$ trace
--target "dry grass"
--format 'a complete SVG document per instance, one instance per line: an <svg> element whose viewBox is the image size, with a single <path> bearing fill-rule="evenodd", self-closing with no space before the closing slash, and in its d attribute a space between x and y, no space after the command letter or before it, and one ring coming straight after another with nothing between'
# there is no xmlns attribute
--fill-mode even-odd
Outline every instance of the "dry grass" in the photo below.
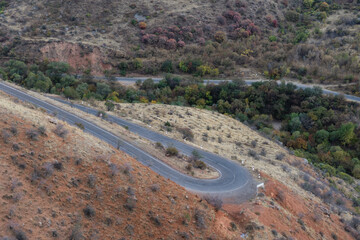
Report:
<svg viewBox="0 0 360 240"><path fill-rule="evenodd" d="M189 144L238 162L242 164L252 172L257 179L259 172L263 172L285 184L298 193L305 197L310 197L309 193L303 190L298 184L297 180L303 173L303 164L303 160L289 154L288 150L273 141L266 138L242 123L230 117L214 112L201 109L157 104L132 104L122 103L117 105L116 110L110 113L118 116L183 142L182 135L175 128L190 128L194 134L194 138L193 142L185 141ZM103 102L93 102L92 105L99 109L105 109ZM171 131L165 126L165 122L169 122L171 126ZM279 155L285 155L280 161L277 157Z"/></svg>
<svg viewBox="0 0 360 240"><path fill-rule="evenodd" d="M172 239L177 239L177 230L183 232L193 231L195 238L212 235L215 216L215 212L208 204L200 202L200 198L188 192L183 188L156 174L125 154L116 150L108 144L101 141L77 128L58 121L70 132L63 139L52 132L57 127L49 121L49 116L27 104L21 104L15 99L0 93L0 128L17 127L17 135L11 135L7 144L0 143L1 152L0 159L0 191L3 197L1 201L0 216L3 220L0 226L0 236L13 236L9 224L16 224L26 235L28 239L48 239L54 235L61 239L67 239L75 232L71 229L78 229L86 239L98 238L102 239L119 238L123 237L130 238L152 239L167 236ZM185 214L192 216L197 208L206 213L205 222L209 228L202 230L197 228L196 224L190 221L189 225L181 224ZM42 126L47 129L47 135L40 135L37 141L32 141L26 137L26 130ZM150 209L165 225L158 229L149 219L148 213ZM130 212L123 207L127 195L136 203L136 207ZM109 175L109 162L118 166L120 173L113 177ZM88 204L95 211L95 215L90 212L91 218L85 218L83 210ZM224 239L238 233L216 232L218 236ZM95 187L89 186L88 181L90 173L96 177ZM16 153L11 147L13 142L17 142L20 147L20 152ZM132 231L127 231L127 224L133 225ZM56 167L58 161L62 163L62 168ZM150 190L151 186L156 186L156 191ZM54 168L50 168L48 163L53 163ZM22 163L26 167L19 167Z"/></svg>
<svg viewBox="0 0 360 240"><path fill-rule="evenodd" d="M69 106L43 96L44 95L31 91L25 90L13 84L7 83L14 87L24 91L30 95L34 96L42 100L50 103L56 106L60 107L93 123L101 127L117 136L121 139L125 141L129 142L147 152L166 163L172 167L186 174L199 178L215 178L219 176L219 173L210 167L203 170L194 167L191 171L187 171L186 167L188 164L188 159L186 156L174 157L167 157L164 151L156 148L154 143L131 132L122 126L103 120L95 116L76 109ZM30 116L37 122L38 117ZM76 128L76 130L82 132L80 129ZM95 141L100 142L98 139ZM48 120L51 120L49 116ZM21 111L16 112L20 113Z"/></svg>

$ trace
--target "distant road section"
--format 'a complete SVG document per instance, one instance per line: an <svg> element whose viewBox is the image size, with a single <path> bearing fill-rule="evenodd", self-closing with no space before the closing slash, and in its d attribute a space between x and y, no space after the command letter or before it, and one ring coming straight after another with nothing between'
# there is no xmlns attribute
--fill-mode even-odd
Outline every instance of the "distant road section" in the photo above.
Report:
<svg viewBox="0 0 360 240"><path fill-rule="evenodd" d="M140 77L136 77L132 78L128 77L115 77L116 81L123 82L134 83L138 81L143 81L150 78L156 83L160 82L163 78ZM346 99L351 101L360 102L360 97L340 93L322 88L322 90L324 94L337 95L343 95ZM205 79L202 81L206 84L219 84L223 82L229 82L233 80L219 80L209 79ZM314 86L287 81L286 83L291 83L298 87L299 88L303 89L308 88L313 88ZM247 85L250 85L256 82L269 81L267 80L259 79L256 79L252 80L244 80ZM101 80L105 80L107 78L101 77L95 77L95 79ZM280 82L282 81L277 81L278 84L282 83Z"/></svg>
<svg viewBox="0 0 360 240"><path fill-rule="evenodd" d="M222 195L228 193L236 193L242 196L244 199L252 197L256 191L252 177L248 171L237 163L209 152L200 149L196 149L203 157L203 161L220 172L220 177L216 179L197 179L179 172L130 143L124 141L110 132L68 111L44 101L40 100L1 81L0 84L0 90L8 94L18 98L23 101L31 103L38 107L45 109L49 113L56 113L57 118L66 121L70 124L80 123L84 125L86 131L94 136L111 144L116 147L120 140L120 149L136 159L144 165L149 167L156 172L166 178L170 179L180 185L192 191L203 193L210 193ZM170 138L157 133L148 129L114 116L109 115L109 120L120 125L125 125L133 132L143 137L155 142L160 142L166 146L174 145L179 151L185 154L190 155L195 148L182 142ZM71 105L90 114L97 115L97 110L79 105ZM67 104L71 104L66 101L57 98L55 99Z"/></svg>

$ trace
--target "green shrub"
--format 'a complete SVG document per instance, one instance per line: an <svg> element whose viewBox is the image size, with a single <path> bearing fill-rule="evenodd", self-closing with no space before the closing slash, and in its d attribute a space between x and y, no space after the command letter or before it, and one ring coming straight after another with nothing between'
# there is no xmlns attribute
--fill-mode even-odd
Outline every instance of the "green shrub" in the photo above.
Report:
<svg viewBox="0 0 360 240"><path fill-rule="evenodd" d="M72 99L79 99L80 97L77 91L72 87L67 87L65 88L63 93L65 97Z"/></svg>
<svg viewBox="0 0 360 240"><path fill-rule="evenodd" d="M106 108L107 106L107 111L113 111L115 108L115 104L114 103L110 101L106 101L105 104Z"/></svg>
<svg viewBox="0 0 360 240"><path fill-rule="evenodd" d="M78 127L82 130L86 129L85 128L83 124L81 123L76 122L75 125Z"/></svg>
<svg viewBox="0 0 360 240"><path fill-rule="evenodd" d="M355 178L360 179L360 165L358 164L357 166L356 164L353 170L352 173Z"/></svg>
<svg viewBox="0 0 360 240"><path fill-rule="evenodd" d="M342 179L346 182L351 184L354 183L354 179L349 175L343 172L339 172L338 175L338 177Z"/></svg>
<svg viewBox="0 0 360 240"><path fill-rule="evenodd" d="M171 60L167 60L163 62L161 67L161 71L169 73L173 73L174 71L173 64Z"/></svg>
<svg viewBox="0 0 360 240"><path fill-rule="evenodd" d="M178 151L177 148L173 147L168 147L166 150L166 155L171 156L177 156L178 155Z"/></svg>
<svg viewBox="0 0 360 240"><path fill-rule="evenodd" d="M268 36L270 37L268 38L270 42L276 42L277 41L277 37L273 35L270 35L272 36Z"/></svg>
<svg viewBox="0 0 360 240"><path fill-rule="evenodd" d="M53 83L59 83L63 75L70 72L70 66L68 63L62 62L52 62L47 65L46 75L51 79Z"/></svg>
<svg viewBox="0 0 360 240"><path fill-rule="evenodd" d="M333 167L327 164L320 163L322 164L319 164L320 169L326 172L327 174L328 172L330 176L335 176L336 174L336 169Z"/></svg>
<svg viewBox="0 0 360 240"><path fill-rule="evenodd" d="M194 161L193 166L196 168L200 168L198 169L205 170L206 168L206 164L204 162L200 160L195 160L197 161Z"/></svg>
<svg viewBox="0 0 360 240"><path fill-rule="evenodd" d="M300 16L300 14L294 11L290 11L292 10L288 11L285 13L285 17L287 21L293 22L297 22L299 20Z"/></svg>

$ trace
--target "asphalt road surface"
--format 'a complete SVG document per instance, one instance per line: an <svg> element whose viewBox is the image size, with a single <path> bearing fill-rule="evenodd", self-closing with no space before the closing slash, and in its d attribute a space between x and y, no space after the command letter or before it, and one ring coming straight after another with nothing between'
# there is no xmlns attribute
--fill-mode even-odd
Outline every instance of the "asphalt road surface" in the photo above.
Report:
<svg viewBox="0 0 360 240"><path fill-rule="evenodd" d="M219 156L200 149L196 149L203 157L202 159L206 164L211 166L220 172L220 177L216 179L197 179L179 172L130 143L124 141L110 132L98 126L63 109L38 99L8 85L4 82L0 82L0 90L8 94L18 98L23 101L31 103L38 107L45 109L49 113L56 113L56 117L71 124L80 123L84 125L86 131L94 136L111 144L116 147L120 144L120 150L122 150L142 163L143 165L148 166L153 170L164 177L170 179L180 185L191 191L202 193L211 193L221 195L228 194L242 194L242 198L249 198L253 196L256 190L254 186L254 181L248 171L237 163ZM182 142L170 138L157 133L148 129L114 116L109 115L108 120L123 126L127 126L129 130L154 142L160 142L166 146L175 146L181 152L187 155L191 155L191 153L195 148ZM79 105L70 105L88 113L96 115L98 111L93 109ZM56 100L69 104L68 102L57 98Z"/></svg>

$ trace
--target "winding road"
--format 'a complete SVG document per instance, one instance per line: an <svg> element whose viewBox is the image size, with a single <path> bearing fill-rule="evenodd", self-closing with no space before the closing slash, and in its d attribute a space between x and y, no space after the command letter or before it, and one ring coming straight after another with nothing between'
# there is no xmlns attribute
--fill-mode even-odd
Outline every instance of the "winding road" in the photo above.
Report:
<svg viewBox="0 0 360 240"><path fill-rule="evenodd" d="M203 156L202 160L207 164L219 171L220 177L216 179L197 179L179 172L132 144L124 141L119 137L89 121L61 108L47 102L38 99L1 81L0 84L0 90L23 101L31 103L38 107L45 109L49 113L56 113L56 117L71 124L80 123L84 125L85 131L93 135L98 138L107 142L115 147L120 143L120 149L136 159L144 165L149 167L160 175L173 181L191 191L207 194L209 193L222 195L227 194L236 194L240 193L242 197L249 198L253 197L256 191L252 177L248 171L237 163L209 152L202 150L181 142L162 135L143 127L114 116L109 115L108 120L123 126L126 125L129 130L143 137L155 142L160 142L166 146L173 145L181 152L187 155L191 155L192 151L195 149ZM91 114L97 115L98 111L81 105L71 104L74 107ZM66 104L70 104L62 99L53 98Z"/></svg>
<svg viewBox="0 0 360 240"><path fill-rule="evenodd" d="M154 142L160 142L166 146L174 146L181 152L187 155L191 155L192 151L196 149L203 157L203 161L215 169L220 173L220 177L216 179L197 179L177 171L161 161L147 153L131 143L124 141L119 137L89 121L61 108L47 102L38 99L28 94L1 81L0 84L0 90L23 101L31 103L46 110L49 113L56 113L56 117L73 125L80 123L84 125L85 131L106 142L116 147L120 145L120 149L136 159L144 165L149 167L160 175L173 181L189 190L205 194L210 193L223 195L229 193L241 193L244 198L251 198L255 192L254 181L248 171L237 163L209 152L202 150L160 134L138 125L115 116L109 115L107 120L122 126L127 126L130 131ZM94 109L81 105L73 104L59 98L52 98L56 100L90 114L97 115L98 111ZM139 80L143 81L148 78L126 78L116 77L117 81L135 82ZM352 95L343 95L348 100L360 102L360 98ZM224 81L232 81L230 80L204 80L205 83L211 83L218 84ZM297 83L293 83L299 88L311 88L312 86ZM340 93L323 89L324 94L340 95ZM252 83L261 81L263 80L245 80L246 84L251 85ZM159 82L162 78L153 78L154 82ZM100 76L95 79L105 79Z"/></svg>

